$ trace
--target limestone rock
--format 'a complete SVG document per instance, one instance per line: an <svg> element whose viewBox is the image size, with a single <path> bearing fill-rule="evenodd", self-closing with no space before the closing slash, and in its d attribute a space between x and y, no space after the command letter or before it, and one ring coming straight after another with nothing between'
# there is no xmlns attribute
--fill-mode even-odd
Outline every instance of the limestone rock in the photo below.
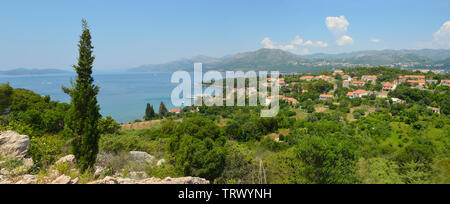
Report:
<svg viewBox="0 0 450 204"><path fill-rule="evenodd" d="M75 156L73 155L69 155L65 156L61 158L56 162L54 163L56 164L67 163L71 165L74 165L75 163Z"/></svg>
<svg viewBox="0 0 450 204"><path fill-rule="evenodd" d="M26 155L30 142L30 141L29 137L25 135L21 135L13 131L8 131L4 132L0 132L0 153L8 157L24 158Z"/></svg>
<svg viewBox="0 0 450 204"><path fill-rule="evenodd" d="M57 178L53 181L52 180L51 184L69 184L71 183L71 179L70 177L65 175L61 175L61 176Z"/></svg>
<svg viewBox="0 0 450 204"><path fill-rule="evenodd" d="M129 153L130 159L131 161L140 162L152 163L155 158L155 157L145 152L137 151L130 151Z"/></svg>
<svg viewBox="0 0 450 204"><path fill-rule="evenodd" d="M12 173L6 169L0 169L0 175L9 175Z"/></svg>
<svg viewBox="0 0 450 204"><path fill-rule="evenodd" d="M105 177L104 179L90 182L89 184L208 184L210 183L206 179L194 177L171 178L169 177L164 179L154 178L150 178L139 180L128 178Z"/></svg>
<svg viewBox="0 0 450 204"><path fill-rule="evenodd" d="M17 182L15 183L18 184L29 184L36 183L37 181L36 177L33 175L25 175Z"/></svg>

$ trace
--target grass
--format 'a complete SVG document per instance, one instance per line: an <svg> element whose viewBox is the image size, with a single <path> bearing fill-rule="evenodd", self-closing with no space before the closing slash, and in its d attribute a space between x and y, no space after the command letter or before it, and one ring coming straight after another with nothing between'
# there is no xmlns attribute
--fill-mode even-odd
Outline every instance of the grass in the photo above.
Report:
<svg viewBox="0 0 450 204"><path fill-rule="evenodd" d="M8 170L9 171L15 170L17 168L21 166L23 166L23 161L19 159L13 158L11 159L7 159L4 163L0 164L0 169L4 168Z"/></svg>

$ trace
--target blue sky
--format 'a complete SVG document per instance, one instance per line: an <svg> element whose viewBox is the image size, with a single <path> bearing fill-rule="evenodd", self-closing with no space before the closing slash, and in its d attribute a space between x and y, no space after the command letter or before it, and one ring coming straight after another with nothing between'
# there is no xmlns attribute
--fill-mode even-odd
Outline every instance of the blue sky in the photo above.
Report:
<svg viewBox="0 0 450 204"><path fill-rule="evenodd" d="M0 70L22 67L31 68L51 68L68 69L76 62L77 52L76 44L81 31L80 20L85 17L91 25L96 58L96 67L100 70L114 70L147 64L162 63L181 58L203 55L216 57L264 48L279 48L299 54L318 53L333 53L375 49L450 48L450 0L381 0L375 1L353 0L322 1L252 0L131 0L127 1L105 0L47 0L33 1L18 0L12 1L0 0Z"/></svg>

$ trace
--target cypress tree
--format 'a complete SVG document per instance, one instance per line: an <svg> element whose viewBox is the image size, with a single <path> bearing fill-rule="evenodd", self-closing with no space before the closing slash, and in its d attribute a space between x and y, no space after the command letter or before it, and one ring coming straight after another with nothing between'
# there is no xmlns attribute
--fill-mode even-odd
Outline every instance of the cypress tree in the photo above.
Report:
<svg viewBox="0 0 450 204"><path fill-rule="evenodd" d="M145 113L144 120L150 120L154 118L155 116L155 112L153 106L148 103L147 104L147 105Z"/></svg>
<svg viewBox="0 0 450 204"><path fill-rule="evenodd" d="M99 87L93 84L92 70L95 57L93 55L93 47L91 44L91 36L87 21L83 19L82 22L82 27L83 31L79 43L79 52L78 65L73 66L77 74L75 84L72 80L72 85L71 89L63 87L64 92L68 93L71 97L71 108L69 109L65 128L66 134L71 137L72 144L72 152L75 156L78 168L82 171L85 171L92 167L95 163L98 151L98 143L100 133L98 127L98 123L101 116L99 112L100 108L97 102L97 95L99 92Z"/></svg>
<svg viewBox="0 0 450 204"><path fill-rule="evenodd" d="M13 92L13 88L11 86L10 88L9 82L5 84L0 84L0 116L6 113L8 108L11 104L12 98L11 100L11 96Z"/></svg>
<svg viewBox="0 0 450 204"><path fill-rule="evenodd" d="M159 114L162 116L166 116L168 112L168 111L164 103L161 101L159 109Z"/></svg>

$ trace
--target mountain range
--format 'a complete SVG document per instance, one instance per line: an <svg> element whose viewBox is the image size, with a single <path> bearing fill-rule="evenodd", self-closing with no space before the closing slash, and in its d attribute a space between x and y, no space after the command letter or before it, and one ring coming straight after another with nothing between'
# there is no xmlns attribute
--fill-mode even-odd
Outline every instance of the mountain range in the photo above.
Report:
<svg viewBox="0 0 450 204"><path fill-rule="evenodd" d="M16 68L18 69L14 69L5 71L0 71L0 75L9 75L13 76L28 75L42 75L57 74L61 74L70 73L70 72L62 70L56 69L34 69L20 68Z"/></svg>
<svg viewBox="0 0 450 204"><path fill-rule="evenodd" d="M450 49L395 50L365 51L337 54L316 54L299 56L292 53L277 49L260 49L256 51L240 53L220 58L216 58L204 56L199 56L188 59L183 59L163 64L151 64L129 69L130 72L171 72L179 70L193 71L193 63L203 63L203 70L232 71L240 70L244 71L253 70L257 71L264 70L277 70L283 72L319 72L326 69L354 67L363 66L363 67L378 66L417 69L450 69Z"/></svg>

